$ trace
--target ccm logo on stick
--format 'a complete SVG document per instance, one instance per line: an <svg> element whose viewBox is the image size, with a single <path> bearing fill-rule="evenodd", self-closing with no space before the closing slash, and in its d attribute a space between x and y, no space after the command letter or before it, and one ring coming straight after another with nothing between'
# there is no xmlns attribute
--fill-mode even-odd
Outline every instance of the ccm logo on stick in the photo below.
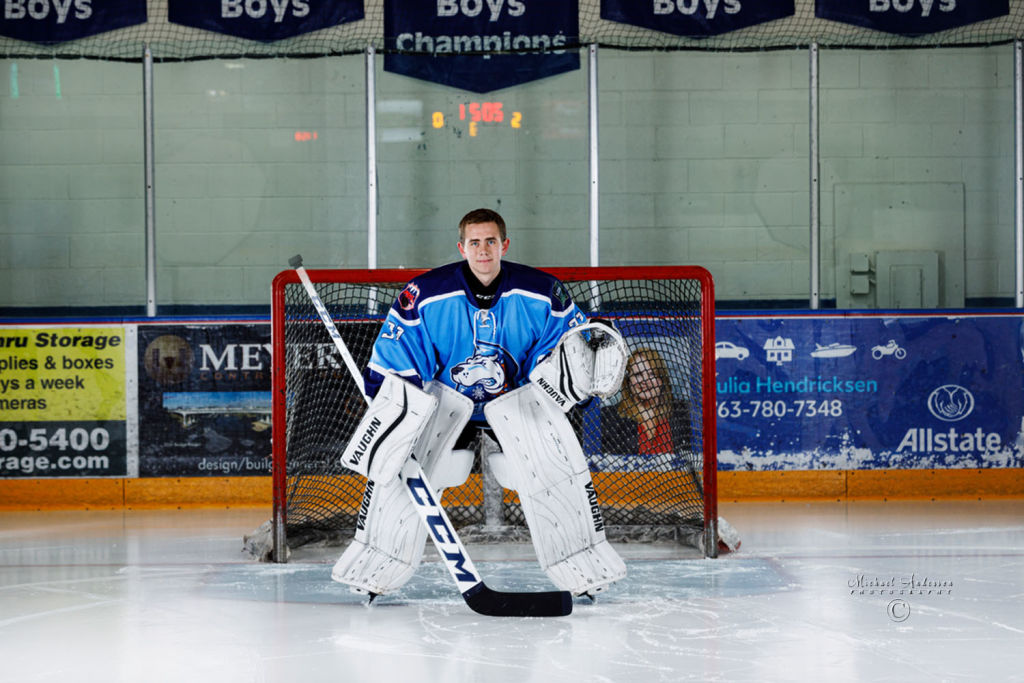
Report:
<svg viewBox="0 0 1024 683"><path fill-rule="evenodd" d="M441 514L427 514L424 518L431 535L438 545L438 549L449 563L454 576L457 581L475 583L481 580L465 567L468 560L462 551L460 543L454 533L450 528ZM415 503L423 508L432 508L437 506L422 478L418 477L411 477L406 480L406 484L413 497Z"/></svg>

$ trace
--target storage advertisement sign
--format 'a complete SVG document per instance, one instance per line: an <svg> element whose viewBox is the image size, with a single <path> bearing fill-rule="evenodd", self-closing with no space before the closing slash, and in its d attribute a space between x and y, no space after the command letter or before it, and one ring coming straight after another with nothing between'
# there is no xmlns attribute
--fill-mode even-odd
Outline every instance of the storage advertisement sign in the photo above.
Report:
<svg viewBox="0 0 1024 683"><path fill-rule="evenodd" d="M809 317L774 318L751 316L716 320L716 369L719 469L757 470L975 468L1024 466L1024 324L1019 316L911 317L838 316L825 319Z"/></svg>
<svg viewBox="0 0 1024 683"><path fill-rule="evenodd" d="M126 418L125 333L123 328L66 328L20 329L0 329L0 477L126 476L127 472L126 439Z"/></svg>

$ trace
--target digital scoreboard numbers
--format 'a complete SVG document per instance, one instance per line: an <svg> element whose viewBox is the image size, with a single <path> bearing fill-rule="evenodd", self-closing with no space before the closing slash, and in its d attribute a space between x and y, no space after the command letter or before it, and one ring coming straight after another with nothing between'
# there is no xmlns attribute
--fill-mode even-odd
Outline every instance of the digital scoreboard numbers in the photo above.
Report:
<svg viewBox="0 0 1024 683"><path fill-rule="evenodd" d="M509 128L513 130L519 130L523 126L524 120L522 112L506 109L504 103L499 101L472 101L460 103L451 111L434 110L431 116L431 124L434 129L450 128L457 131L467 131L469 137L479 137L485 128Z"/></svg>

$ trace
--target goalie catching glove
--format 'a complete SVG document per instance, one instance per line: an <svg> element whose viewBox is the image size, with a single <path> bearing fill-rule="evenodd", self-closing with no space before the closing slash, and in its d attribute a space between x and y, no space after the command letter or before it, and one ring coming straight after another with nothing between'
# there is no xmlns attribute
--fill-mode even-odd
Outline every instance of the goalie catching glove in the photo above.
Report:
<svg viewBox="0 0 1024 683"><path fill-rule="evenodd" d="M574 327L564 334L552 352L533 369L528 378L564 412L568 412L573 406L591 396L606 397L618 391L623 378L628 354L624 340L611 321L596 318L588 323ZM582 333L591 330L590 340L585 339Z"/></svg>
<svg viewBox="0 0 1024 683"><path fill-rule="evenodd" d="M411 454L416 443L437 408L438 400L426 392L388 372L379 390L353 434L341 458L342 465L377 482L388 482L395 478Z"/></svg>

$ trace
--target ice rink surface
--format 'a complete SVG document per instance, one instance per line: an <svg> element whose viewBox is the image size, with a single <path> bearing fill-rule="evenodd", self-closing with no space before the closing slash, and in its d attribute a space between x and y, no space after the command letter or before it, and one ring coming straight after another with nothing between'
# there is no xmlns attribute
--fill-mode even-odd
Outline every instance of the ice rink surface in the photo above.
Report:
<svg viewBox="0 0 1024 683"><path fill-rule="evenodd" d="M30 512L0 513L0 681L108 682L193 681L374 681L528 682L793 681L1024 681L1024 499L1010 501L730 504L720 511L742 537L741 550L710 561L678 546L618 545L631 574L593 603L578 599L572 616L546 619L481 618L465 605L433 551L407 588L370 605L328 577L338 549L298 551L287 565L259 564L242 553L242 538L267 518L267 510ZM489 587L506 590L550 590L528 547L471 546L470 550Z"/></svg>

